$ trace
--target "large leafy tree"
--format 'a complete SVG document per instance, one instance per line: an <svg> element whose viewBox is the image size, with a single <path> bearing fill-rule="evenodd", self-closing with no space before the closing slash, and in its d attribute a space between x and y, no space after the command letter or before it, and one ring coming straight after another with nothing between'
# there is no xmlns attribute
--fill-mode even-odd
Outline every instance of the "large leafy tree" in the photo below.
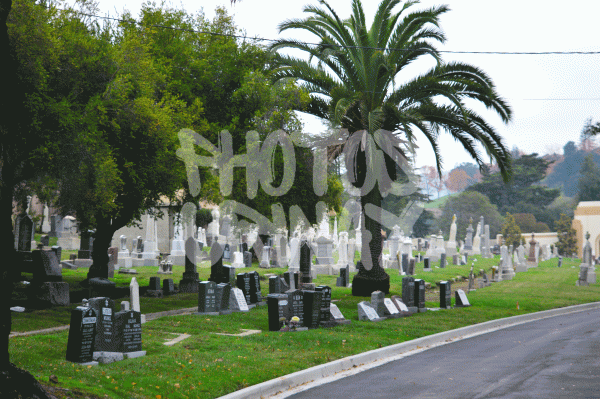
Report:
<svg viewBox="0 0 600 399"><path fill-rule="evenodd" d="M584 159L579 170L578 189L578 201L596 201L600 200L600 168L593 160L592 154L588 154Z"/></svg>
<svg viewBox="0 0 600 399"><path fill-rule="evenodd" d="M545 176L550 162L535 154L524 155L513 161L514 179L508 183L503 180L500 172L485 174L482 181L471 186L467 190L480 192L488 197L491 203L496 204L500 213L529 213L534 215L536 219L549 225L553 222L552 217L553 213L548 211L548 207L560 194L560 189L550 189L540 183Z"/></svg>
<svg viewBox="0 0 600 399"><path fill-rule="evenodd" d="M504 178L510 178L510 154L495 129L464 103L468 99L477 101L496 112L506 122L511 118L511 110L497 93L491 79L479 68L459 62L444 63L434 44L445 42L445 37L439 26L439 17L449 9L445 5L412 12L411 8L416 2L403 2L399 0L382 0L371 25L367 25L361 1L353 0L351 17L343 20L326 1L321 1L321 6L305 6L304 11L310 15L305 18L285 21L279 27L280 32L295 29L305 30L317 36L319 42L316 46L295 40L280 40L272 45L271 50L295 49L304 52L310 59L300 58L277 51L273 62L276 80L297 79L312 96L307 112L330 121L334 126L346 129L355 137L360 133L363 145L354 148L355 167L348 168L350 173L356 173L355 186L362 187L367 171L379 165L373 164L375 147L364 144L381 129L401 137L410 144L414 143L419 132L429 141L435 153L438 171L442 161L437 141L439 131L449 132L480 166L484 159L477 146L481 143L486 151L498 164ZM363 189L360 195L364 223L361 262L362 266L353 283L353 295L368 295L375 290L389 291L389 277L381 267L382 243L380 237L381 226L378 215L365 216L365 207L379 209L387 187L378 182L371 190ZM409 79L403 74L405 66L425 56L431 56L438 64L422 75ZM394 164L402 161L388 157L391 147L400 152L399 145L390 140L379 147L387 152L384 157L389 178L395 179Z"/></svg>
<svg viewBox="0 0 600 399"><path fill-rule="evenodd" d="M494 236L500 232L503 223L503 219L496 206L490 202L486 196L477 192L467 190L450 197L445 203L442 209L442 214L437 222L438 229L442 231L444 235L449 236L449 231L451 226L453 214L457 216L457 240L462 240L466 235L466 231L472 218L473 222L473 227L475 230L481 216L484 216L486 224L490 225L490 235Z"/></svg>

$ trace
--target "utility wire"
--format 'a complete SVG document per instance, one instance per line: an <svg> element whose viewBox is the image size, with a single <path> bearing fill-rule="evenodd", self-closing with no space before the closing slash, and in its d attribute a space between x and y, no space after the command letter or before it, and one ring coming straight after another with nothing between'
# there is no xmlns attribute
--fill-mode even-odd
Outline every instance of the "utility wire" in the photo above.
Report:
<svg viewBox="0 0 600 399"><path fill-rule="evenodd" d="M151 27L181 31L218 36L275 43L281 41L278 39L272 39L257 37L251 37L244 35L229 34L206 31L201 31L187 28L183 28L161 25L144 25L137 21L133 20L127 20L116 18L85 13L73 10L60 9L58 10L76 13L85 16L119 22L134 24L144 27ZM546 51L536 52L530 51L526 52L504 51L467 51L445 50L437 50L438 53L455 54L471 54L494 55L600 55L600 50L596 51ZM352 49L365 49L387 51L414 51L409 49L403 49L384 47L354 46L348 46L337 44L327 44L328 47L334 47ZM304 42L299 41L294 43L310 46L322 46L323 44L318 43Z"/></svg>

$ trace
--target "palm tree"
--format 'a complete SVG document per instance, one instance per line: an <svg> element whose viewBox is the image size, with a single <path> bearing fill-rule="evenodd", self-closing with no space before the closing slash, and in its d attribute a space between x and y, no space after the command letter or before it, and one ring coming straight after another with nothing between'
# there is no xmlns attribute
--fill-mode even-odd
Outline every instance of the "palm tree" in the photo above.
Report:
<svg viewBox="0 0 600 399"><path fill-rule="evenodd" d="M352 147L357 188L364 180L365 170L374 165L368 161L370 153L363 136L376 138L379 128L392 133L410 143L415 143L417 133L423 134L434 150L438 171L441 171L441 158L437 140L440 132L447 132L457 140L480 166L484 164L484 159L477 146L481 144L490 158L496 161L506 181L511 177L510 155L497 132L484 119L465 104L466 99L477 100L498 114L505 123L512 117L510 108L497 93L491 79L481 70L473 66L458 62L444 63L434 43L444 43L445 37L439 26L439 17L450 9L446 6L439 6L424 10L409 12L410 8L419 1L383 0L379 6L371 26L367 27L361 1L352 0L352 17L343 21L326 1L320 0L321 6L305 5L304 12L311 15L303 19L288 20L279 25L279 32L295 29L309 31L318 37L319 44L315 45L294 40L279 40L270 47L273 53L274 81L294 79L311 94L311 104L304 111L329 121L335 126L348 130L351 134L350 139L361 137L364 144ZM377 218L365 217L365 205L370 204L380 208L383 190L380 184L360 194L363 211L362 255L359 272L353 281L353 295L365 296L376 290L389 291L389 277L380 266L382 247L380 237L381 225ZM436 61L436 66L422 75L408 79L404 67L423 56L432 56ZM298 49L309 55L308 60L280 53L280 49ZM395 168L388 149L385 156L386 171L394 178ZM329 153L334 156L342 151L334 148ZM396 141L394 148L403 154ZM398 12L393 10L401 4ZM379 148L384 149L378 140Z"/></svg>

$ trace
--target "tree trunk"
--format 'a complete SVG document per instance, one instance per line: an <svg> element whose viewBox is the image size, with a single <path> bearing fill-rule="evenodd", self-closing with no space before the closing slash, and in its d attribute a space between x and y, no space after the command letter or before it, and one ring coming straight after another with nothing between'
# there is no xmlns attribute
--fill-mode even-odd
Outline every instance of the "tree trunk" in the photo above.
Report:
<svg viewBox="0 0 600 399"><path fill-rule="evenodd" d="M116 228L111 223L110 219L98 220L93 246L92 255L92 264L87 275L88 279L96 277L104 278L108 278L108 260L109 262L108 253L108 249L110 246Z"/></svg>
<svg viewBox="0 0 600 399"><path fill-rule="evenodd" d="M352 294L355 296L370 296L373 291L381 291L387 294L389 293L390 281L389 275L382 269L382 246L381 223L377 220L372 219L366 216L365 209L365 204L371 204L380 209L381 207L382 197L376 184L372 191L361 198L362 225L361 228L361 260L357 266L358 272L353 279L352 288Z"/></svg>
<svg viewBox="0 0 600 399"><path fill-rule="evenodd" d="M4 259L0 271L0 327L0 370L4 371L8 370L10 366L9 347L9 336L11 329L11 298L13 289L11 268L15 267L16 255L14 245L14 237L12 227L12 208L13 186L11 181L5 178L5 174L8 170L6 163L1 171L2 182L0 186L0 238L0 253L4 254Z"/></svg>

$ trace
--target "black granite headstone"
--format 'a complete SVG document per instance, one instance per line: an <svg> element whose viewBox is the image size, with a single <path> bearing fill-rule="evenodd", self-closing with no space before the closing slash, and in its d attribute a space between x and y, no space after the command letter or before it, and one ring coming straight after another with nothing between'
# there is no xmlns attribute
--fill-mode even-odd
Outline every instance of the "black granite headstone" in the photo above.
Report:
<svg viewBox="0 0 600 399"><path fill-rule="evenodd" d="M34 250L31 254L34 278L38 282L62 282L62 272L58 260L54 251L50 250Z"/></svg>
<svg viewBox="0 0 600 399"><path fill-rule="evenodd" d="M175 290L173 280L171 279L165 279L161 282L163 282L163 295L171 295L175 294Z"/></svg>
<svg viewBox="0 0 600 399"><path fill-rule="evenodd" d="M424 260L424 269L430 269L431 267L430 263L430 259L427 257L425 257Z"/></svg>
<svg viewBox="0 0 600 399"><path fill-rule="evenodd" d="M87 363L93 361L93 353L96 331L96 324L97 320L96 313L92 308L80 306L71 311L71 316L67 347L66 360L78 363Z"/></svg>
<svg viewBox="0 0 600 399"><path fill-rule="evenodd" d="M160 283L161 281L159 277L150 277L149 285L148 289L151 290L161 290Z"/></svg>
<svg viewBox="0 0 600 399"><path fill-rule="evenodd" d="M221 314L230 313L230 304L231 288L231 284L227 283L217 283L217 289L220 295L220 310Z"/></svg>
<svg viewBox="0 0 600 399"><path fill-rule="evenodd" d="M307 242L303 241L300 248L300 256L299 265L300 271L302 274L301 282L305 283L312 283L311 270L311 255L310 248Z"/></svg>
<svg viewBox="0 0 600 399"><path fill-rule="evenodd" d="M137 352L142 350L142 332L141 313L133 310L129 310L127 311L121 311L116 313L114 319L114 328L117 351L126 353L133 352Z"/></svg>
<svg viewBox="0 0 600 399"><path fill-rule="evenodd" d="M425 282L421 279L415 279L414 282L414 288L415 292L414 299L414 306L418 307L420 309L425 308Z"/></svg>
<svg viewBox="0 0 600 399"><path fill-rule="evenodd" d="M211 248L210 254L211 262L211 273L209 281L213 281L216 283L229 283L229 270L225 270L223 264L223 257L224 253L222 248L218 242L215 242Z"/></svg>
<svg viewBox="0 0 600 399"><path fill-rule="evenodd" d="M321 300L320 323L326 323L330 321L331 317L330 307L331 303L331 297L332 291L331 287L322 285L315 287L315 291L322 293Z"/></svg>
<svg viewBox="0 0 600 399"><path fill-rule="evenodd" d="M444 281L440 282L440 308L450 308L451 306L451 298L452 300L451 291L451 282L447 281Z"/></svg>
<svg viewBox="0 0 600 399"><path fill-rule="evenodd" d="M303 291L298 289L294 290L291 290L286 293L288 296L288 303L290 311L290 317L297 316L300 320L299 325L304 327L304 308L303 295Z"/></svg>
<svg viewBox="0 0 600 399"><path fill-rule="evenodd" d="M201 313L210 313L218 311L217 305L216 290L216 283L213 281L203 281L199 283L198 312Z"/></svg>
<svg viewBox="0 0 600 399"><path fill-rule="evenodd" d="M115 352L117 351L115 339L113 332L114 318L114 302L112 299L105 297L99 297L95 298L92 298L88 301L90 308L94 309L97 316L96 319L96 337L94 347L94 352L99 351Z"/></svg>
<svg viewBox="0 0 600 399"><path fill-rule="evenodd" d="M289 309L289 304L288 295L284 294L268 294L267 297L268 315L268 319L269 331L279 331L283 327L283 323L279 320L283 319L288 322L291 317L291 313Z"/></svg>
<svg viewBox="0 0 600 399"><path fill-rule="evenodd" d="M258 272L255 271L250 273L250 299L251 303L257 303L261 301L262 300L262 296L260 284L260 278Z"/></svg>
<svg viewBox="0 0 600 399"><path fill-rule="evenodd" d="M58 261L61 262L62 256L62 248L59 246L52 246L51 248L54 252Z"/></svg>
<svg viewBox="0 0 600 399"><path fill-rule="evenodd" d="M455 306L458 307L467 307L471 306L471 305L468 300L465 293L462 289L459 289L455 291Z"/></svg>
<svg viewBox="0 0 600 399"><path fill-rule="evenodd" d="M402 299L403 303L410 307L414 307L415 299L415 279L412 277L402 277Z"/></svg>
<svg viewBox="0 0 600 399"><path fill-rule="evenodd" d="M40 244L44 246L44 247L48 247L49 245L49 241L50 237L47 235L43 235L40 240Z"/></svg>
<svg viewBox="0 0 600 399"><path fill-rule="evenodd" d="M250 290L251 292L250 274L248 273L239 273L237 276L236 285L244 294L247 304L251 304Z"/></svg>
<svg viewBox="0 0 600 399"><path fill-rule="evenodd" d="M320 322L321 318L321 304L322 292L313 291L307 290L309 291L303 291L303 326L310 328L315 328L319 327Z"/></svg>
<svg viewBox="0 0 600 399"><path fill-rule="evenodd" d="M272 294L277 294L282 292L281 287L281 280L279 276L272 276L270 277L269 278L269 293Z"/></svg>
<svg viewBox="0 0 600 399"><path fill-rule="evenodd" d="M248 251L244 251L243 254L243 259L244 267L248 268L252 266L252 253Z"/></svg>

